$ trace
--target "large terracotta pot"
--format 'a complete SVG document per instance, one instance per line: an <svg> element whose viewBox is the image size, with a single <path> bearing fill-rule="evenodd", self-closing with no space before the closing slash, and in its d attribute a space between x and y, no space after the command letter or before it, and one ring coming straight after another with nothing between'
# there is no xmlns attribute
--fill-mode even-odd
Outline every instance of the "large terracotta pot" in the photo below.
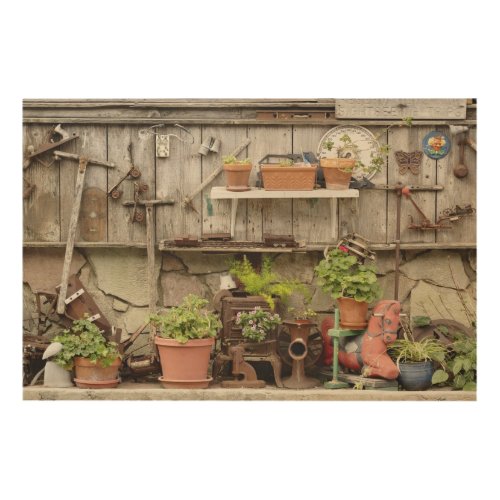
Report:
<svg viewBox="0 0 500 500"><path fill-rule="evenodd" d="M292 190L305 191L314 190L316 179L317 164L309 165L284 167L277 165L261 165L261 169L263 186L265 190Z"/></svg>
<svg viewBox="0 0 500 500"><path fill-rule="evenodd" d="M110 366L106 367L102 366L100 362L92 363L88 358L80 357L75 357L74 360L75 373L76 377L74 379L76 386L82 388L113 388L117 386L119 382L118 374L121 363L121 360L118 356L116 359Z"/></svg>
<svg viewBox="0 0 500 500"><path fill-rule="evenodd" d="M232 164L225 164L223 166L226 178L226 189L230 191L246 191L250 190L249 183L249 179L252 168L252 163L244 163L240 164L234 163Z"/></svg>
<svg viewBox="0 0 500 500"><path fill-rule="evenodd" d="M173 339L167 339L156 336L155 343L158 349L162 371L162 375L159 379L163 386L167 388L206 388L212 379L208 374L208 369L210 358L210 354L215 342L213 338L190 340L182 344Z"/></svg>
<svg viewBox="0 0 500 500"><path fill-rule="evenodd" d="M339 305L340 315L340 327L347 329L360 330L365 329L368 323L366 318L368 310L368 302L359 302L351 298L342 297L337 299Z"/></svg>
<svg viewBox="0 0 500 500"><path fill-rule="evenodd" d="M356 159L334 158L322 158L320 161L320 165L323 170L325 180L326 188L334 190L343 190L348 189L352 173L352 169L356 163ZM350 169L347 172L343 169Z"/></svg>

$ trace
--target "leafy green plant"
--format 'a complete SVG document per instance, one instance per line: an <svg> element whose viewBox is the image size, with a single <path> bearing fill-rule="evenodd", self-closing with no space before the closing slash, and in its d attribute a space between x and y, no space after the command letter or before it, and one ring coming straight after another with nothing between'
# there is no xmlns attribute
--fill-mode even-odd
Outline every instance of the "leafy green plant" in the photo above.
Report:
<svg viewBox="0 0 500 500"><path fill-rule="evenodd" d="M251 161L248 157L242 160L238 160L235 156L231 155L227 155L229 156L223 156L222 159L224 164L244 164L251 163Z"/></svg>
<svg viewBox="0 0 500 500"><path fill-rule="evenodd" d="M215 337L222 326L220 319L216 314L207 310L208 301L193 294L189 294L184 299L180 306L169 308L165 313L150 315L150 321L158 330L157 334L163 338L173 339L182 344L186 343L189 339L198 339Z"/></svg>
<svg viewBox="0 0 500 500"><path fill-rule="evenodd" d="M260 273L254 268L245 255L242 260L233 260L230 265L229 273L241 282L246 292L251 295L258 295L264 298L273 311L275 307L275 297L280 297L283 302L287 301L294 291L298 291L304 294L308 293L307 287L303 284L295 280L284 280L276 273L272 271L272 260L268 257L264 257Z"/></svg>
<svg viewBox="0 0 500 500"><path fill-rule="evenodd" d="M260 342L266 339L268 333L274 328L282 322L278 314L269 312L262 309L257 305L254 309L248 312L238 312L236 318L236 325L242 326L242 336L247 339L257 342Z"/></svg>
<svg viewBox="0 0 500 500"><path fill-rule="evenodd" d="M288 307L288 312L292 315L295 320L308 320L313 318L317 316L317 314L315 311L308 307L298 308L290 307L289 309Z"/></svg>
<svg viewBox="0 0 500 500"><path fill-rule="evenodd" d="M294 165L294 163L293 159L283 159L279 162L279 166L284 167L290 167Z"/></svg>
<svg viewBox="0 0 500 500"><path fill-rule="evenodd" d="M370 265L361 264L356 257L351 255L339 248L335 248L329 252L327 256L315 267L315 272L324 291L331 294L332 297L336 299L343 297L352 298L359 302L372 302L381 296L381 289L377 281L374 266Z"/></svg>
<svg viewBox="0 0 500 500"><path fill-rule="evenodd" d="M477 356L477 343L476 338L472 338L462 333L455 335L454 340L448 348L445 361L445 366L441 369L435 372L432 380L433 384L451 383L452 388L459 390L476 390L476 382L477 374L476 370Z"/></svg>
<svg viewBox="0 0 500 500"><path fill-rule="evenodd" d="M57 364L67 370L71 370L74 365L74 357L80 357L87 358L93 363L99 362L105 367L110 366L117 357L121 357L116 343L108 340L102 335L102 331L92 322L88 320L88 315L82 319L73 321L71 328L63 331L60 335L55 336L51 341L62 343L62 349L53 359Z"/></svg>

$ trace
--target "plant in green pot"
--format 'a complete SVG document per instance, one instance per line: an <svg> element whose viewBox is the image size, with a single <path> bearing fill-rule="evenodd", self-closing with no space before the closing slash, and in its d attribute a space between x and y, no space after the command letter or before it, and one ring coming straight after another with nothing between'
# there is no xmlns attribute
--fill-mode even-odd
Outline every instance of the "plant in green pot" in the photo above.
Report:
<svg viewBox="0 0 500 500"><path fill-rule="evenodd" d="M61 344L61 351L52 359L56 364L68 370L75 370L75 376L74 381L79 388L115 388L119 382L118 374L121 363L121 355L115 342L109 341L103 336L103 332L91 321L85 318L73 321L71 328L64 331L52 339L52 342L57 342Z"/></svg>
<svg viewBox="0 0 500 500"><path fill-rule="evenodd" d="M381 288L376 279L375 266L361 263L356 256L350 254L341 246L330 251L326 256L315 268L316 275L323 290L337 300L340 311L340 324L343 328L354 329L364 329L367 324L366 318L368 310L368 304L379 298L381 294Z"/></svg>
<svg viewBox="0 0 500 500"><path fill-rule="evenodd" d="M155 338L155 343L158 349L162 371L162 375L159 379L163 386L167 388L206 388L212 379L208 375L208 370L211 352L214 345L214 340L218 332L223 326L218 316L207 309L208 301L193 294L188 294L179 306L167 309L163 314L155 314L150 316L151 323L157 330Z"/></svg>

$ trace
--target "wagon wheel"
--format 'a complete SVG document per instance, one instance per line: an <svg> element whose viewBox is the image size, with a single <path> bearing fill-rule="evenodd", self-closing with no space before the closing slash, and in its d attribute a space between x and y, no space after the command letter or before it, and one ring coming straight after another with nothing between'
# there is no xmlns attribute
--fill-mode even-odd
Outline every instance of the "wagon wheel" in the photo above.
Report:
<svg viewBox="0 0 500 500"><path fill-rule="evenodd" d="M306 369L314 366L321 356L323 351L323 343L320 331L314 328L308 338L308 353L304 361L304 365ZM292 360L288 352L288 348L290 344L290 335L287 329L281 327L278 333L278 353L284 364L290 368L292 365Z"/></svg>

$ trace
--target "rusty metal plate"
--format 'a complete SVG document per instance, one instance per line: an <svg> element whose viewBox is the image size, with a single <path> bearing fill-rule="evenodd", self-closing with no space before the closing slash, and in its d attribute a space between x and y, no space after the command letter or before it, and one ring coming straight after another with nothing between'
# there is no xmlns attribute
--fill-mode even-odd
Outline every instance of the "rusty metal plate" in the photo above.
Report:
<svg viewBox="0 0 500 500"><path fill-rule="evenodd" d="M82 240L87 241L106 241L107 203L107 197L106 192L98 188L93 187L83 190L82 199L80 221L80 235Z"/></svg>

